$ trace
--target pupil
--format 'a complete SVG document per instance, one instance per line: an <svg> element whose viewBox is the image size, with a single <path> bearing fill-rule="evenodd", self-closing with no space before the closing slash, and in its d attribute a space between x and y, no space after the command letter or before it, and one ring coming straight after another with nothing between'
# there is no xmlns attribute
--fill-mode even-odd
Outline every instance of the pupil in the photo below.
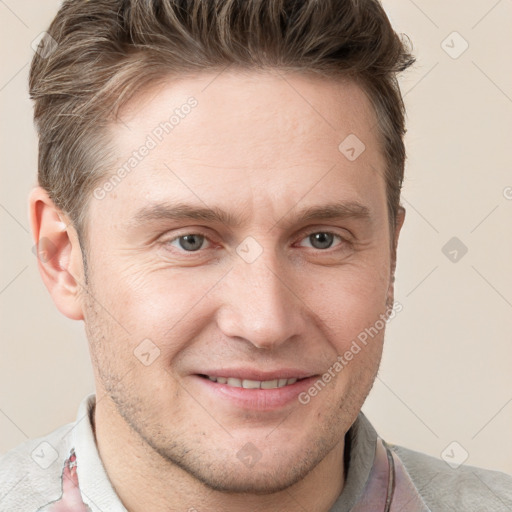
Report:
<svg viewBox="0 0 512 512"><path fill-rule="evenodd" d="M180 244L182 248L186 250L193 251L197 250L201 247L204 237L200 235L187 235L180 237Z"/></svg>
<svg viewBox="0 0 512 512"><path fill-rule="evenodd" d="M328 248L332 245L333 241L333 235L329 233L316 233L310 236L310 240L312 244L315 248L324 249Z"/></svg>

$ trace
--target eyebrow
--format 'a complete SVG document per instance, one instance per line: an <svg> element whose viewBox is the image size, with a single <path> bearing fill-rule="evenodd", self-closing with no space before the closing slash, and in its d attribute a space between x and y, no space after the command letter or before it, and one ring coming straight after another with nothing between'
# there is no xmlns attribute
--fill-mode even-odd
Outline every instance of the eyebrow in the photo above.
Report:
<svg viewBox="0 0 512 512"><path fill-rule="evenodd" d="M154 203L141 208L137 211L132 220L131 225L136 226L143 225L152 222L166 220L172 221L185 220L195 220L221 223L230 226L237 227L242 224L239 218L228 212L216 207L199 207L184 203Z"/></svg>
<svg viewBox="0 0 512 512"><path fill-rule="evenodd" d="M160 202L145 206L138 210L130 223L130 227L136 227L158 221L165 221L196 220L222 224L235 228L243 226L246 222L241 217L217 207L203 207L182 203L164 203ZM273 227L278 224L285 226L316 220L332 220L355 219L368 221L372 220L371 210L363 204L355 201L344 201L309 207L299 211L291 220L285 220L291 210L275 223Z"/></svg>
<svg viewBox="0 0 512 512"><path fill-rule="evenodd" d="M286 225L292 223L303 223L315 220L332 220L355 219L367 221L373 220L370 208L363 204L355 201L347 201L343 202L329 203L324 205L309 207L299 211L297 216L291 221L277 221Z"/></svg>

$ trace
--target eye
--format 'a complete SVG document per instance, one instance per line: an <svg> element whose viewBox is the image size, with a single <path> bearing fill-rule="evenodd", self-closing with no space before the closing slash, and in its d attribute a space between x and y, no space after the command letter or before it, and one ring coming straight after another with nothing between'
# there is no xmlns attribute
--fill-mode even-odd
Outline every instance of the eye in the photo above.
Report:
<svg viewBox="0 0 512 512"><path fill-rule="evenodd" d="M168 242L169 244L182 249L188 252L193 252L197 251L202 248L204 242L207 240L205 236L200 234L185 234L187 235L182 235L173 239Z"/></svg>
<svg viewBox="0 0 512 512"><path fill-rule="evenodd" d="M329 232L316 232L308 235L303 241L309 241L312 247L316 249L328 249L332 247L334 241L337 237L340 241L344 241L339 235ZM303 246L303 242L299 245Z"/></svg>

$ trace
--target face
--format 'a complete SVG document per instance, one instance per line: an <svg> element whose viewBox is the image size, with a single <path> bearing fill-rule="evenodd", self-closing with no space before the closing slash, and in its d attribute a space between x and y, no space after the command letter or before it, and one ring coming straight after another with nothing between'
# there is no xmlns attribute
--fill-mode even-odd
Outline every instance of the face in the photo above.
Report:
<svg viewBox="0 0 512 512"><path fill-rule="evenodd" d="M384 328L347 361L344 355L362 332L383 318L392 299L392 269L383 159L375 130L376 119L368 100L355 84L297 75L228 72L168 82L131 100L111 132L117 162L95 191L88 208L88 288L81 298L99 395L105 393L102 408L112 404L111 427L128 430L164 464L175 464L213 489L267 494L284 488L300 480L343 443L344 434L353 423L373 383L381 357Z"/></svg>

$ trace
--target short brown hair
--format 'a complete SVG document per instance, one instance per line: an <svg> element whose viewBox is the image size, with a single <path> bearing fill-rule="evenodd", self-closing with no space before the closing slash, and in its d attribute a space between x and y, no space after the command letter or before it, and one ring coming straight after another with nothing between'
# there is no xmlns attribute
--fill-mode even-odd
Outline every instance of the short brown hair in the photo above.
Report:
<svg viewBox="0 0 512 512"><path fill-rule="evenodd" d="M34 117L39 136L38 180L58 207L69 216L79 234L85 226L86 207L94 185L104 176L107 151L106 127L115 120L116 112L137 90L171 75L224 69L228 64L248 70L269 67L353 79L364 89L375 109L386 163L385 176L390 226L395 227L404 172L405 152L403 137L405 133L404 106L396 78L397 73L406 69L414 60L403 40L395 33L379 0L66 0L47 31L53 44L52 51L36 51L30 70L30 94L35 103Z"/></svg>

